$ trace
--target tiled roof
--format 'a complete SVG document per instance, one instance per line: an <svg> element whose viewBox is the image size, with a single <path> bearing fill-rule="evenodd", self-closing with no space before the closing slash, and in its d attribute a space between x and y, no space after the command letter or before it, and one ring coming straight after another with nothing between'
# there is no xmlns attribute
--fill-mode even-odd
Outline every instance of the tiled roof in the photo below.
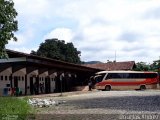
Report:
<svg viewBox="0 0 160 120"><path fill-rule="evenodd" d="M133 61L128 61L124 62L112 62L104 63L90 64L84 64L84 66L91 67L91 68L95 68L103 70L109 70L107 71L114 70L133 70L133 69L135 66L135 62Z"/></svg>

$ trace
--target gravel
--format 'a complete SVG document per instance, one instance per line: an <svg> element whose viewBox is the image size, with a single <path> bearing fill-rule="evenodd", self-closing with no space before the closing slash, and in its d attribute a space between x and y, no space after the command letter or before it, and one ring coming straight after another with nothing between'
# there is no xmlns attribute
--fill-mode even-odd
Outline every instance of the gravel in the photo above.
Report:
<svg viewBox="0 0 160 120"><path fill-rule="evenodd" d="M60 104L65 103L65 101L56 101L52 98L53 99L49 98L51 99L42 98L44 99L37 98L33 98L28 100L28 104L32 105L34 107L41 107L39 108L46 107L50 107L55 105L59 105Z"/></svg>
<svg viewBox="0 0 160 120"><path fill-rule="evenodd" d="M85 93L86 94L71 95L63 97L54 97L54 100L65 101L67 101L66 102L59 105L48 108L43 109L39 109L39 119L46 117L48 119L61 119L61 120L65 119L71 120L69 119L87 120L91 120L89 119L95 120L99 119L100 120L110 120L125 119L129 120L136 119L145 119L143 120L150 119L154 120L152 119L159 120L160 118L160 114L159 116L160 110L160 90L148 90L144 91L100 91Z"/></svg>

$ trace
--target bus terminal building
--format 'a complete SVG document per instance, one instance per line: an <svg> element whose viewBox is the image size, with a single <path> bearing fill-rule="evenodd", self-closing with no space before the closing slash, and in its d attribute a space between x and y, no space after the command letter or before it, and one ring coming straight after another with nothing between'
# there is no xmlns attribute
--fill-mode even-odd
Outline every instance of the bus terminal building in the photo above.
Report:
<svg viewBox="0 0 160 120"><path fill-rule="evenodd" d="M46 94L47 93L62 92L60 91L66 92L75 90L76 86L82 86L87 85L88 82L87 79L96 72L101 71L101 69L98 69L84 66L70 63L52 59L37 56L11 50L7 50L7 53L9 57L8 59L0 59L0 95L1 97L4 93L7 94L11 94L12 90L12 88L19 88L21 92L22 95L38 94L42 93ZM35 87L36 89L36 94L35 91Z"/></svg>

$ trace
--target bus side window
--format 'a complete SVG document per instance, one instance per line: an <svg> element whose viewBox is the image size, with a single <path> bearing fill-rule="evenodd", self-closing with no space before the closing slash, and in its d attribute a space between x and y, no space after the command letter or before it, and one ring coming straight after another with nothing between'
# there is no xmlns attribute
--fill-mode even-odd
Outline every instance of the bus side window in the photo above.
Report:
<svg viewBox="0 0 160 120"><path fill-rule="evenodd" d="M107 73L109 74L106 76L106 79L111 79L112 78L112 74L111 73Z"/></svg>
<svg viewBox="0 0 160 120"><path fill-rule="evenodd" d="M129 77L127 78L134 78L134 74L133 73L129 73Z"/></svg>
<svg viewBox="0 0 160 120"><path fill-rule="evenodd" d="M124 75L123 73L123 78L129 78L129 73L125 73Z"/></svg>
<svg viewBox="0 0 160 120"><path fill-rule="evenodd" d="M112 73L112 78L118 79L123 78L123 74L119 73Z"/></svg>
<svg viewBox="0 0 160 120"><path fill-rule="evenodd" d="M126 75L122 73L118 73L116 76L116 78L124 78L124 75Z"/></svg>

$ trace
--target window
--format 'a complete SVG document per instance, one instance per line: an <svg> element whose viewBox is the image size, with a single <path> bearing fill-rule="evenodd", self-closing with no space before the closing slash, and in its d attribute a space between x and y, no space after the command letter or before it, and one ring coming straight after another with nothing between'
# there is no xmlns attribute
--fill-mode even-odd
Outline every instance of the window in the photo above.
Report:
<svg viewBox="0 0 160 120"><path fill-rule="evenodd" d="M106 74L105 72L104 74L102 74L95 76L95 80L97 83L102 81L104 77Z"/></svg>
<svg viewBox="0 0 160 120"><path fill-rule="evenodd" d="M1 80L3 80L3 76L1 76Z"/></svg>
<svg viewBox="0 0 160 120"><path fill-rule="evenodd" d="M127 78L132 79L139 79L152 78L156 78L157 76L157 74L155 73L108 73L105 79L105 80L110 79L129 79ZM99 74L102 75L103 77L106 75ZM101 78L96 78L97 80ZM97 77L99 76L98 74ZM101 79L103 79L102 77Z"/></svg>
<svg viewBox="0 0 160 120"><path fill-rule="evenodd" d="M12 80L12 76L9 76L9 80L11 81Z"/></svg>
<svg viewBox="0 0 160 120"><path fill-rule="evenodd" d="M108 73L107 78L106 76L107 79L118 78L123 78L123 74L119 73Z"/></svg>
<svg viewBox="0 0 160 120"><path fill-rule="evenodd" d="M135 74L133 73L129 73L129 77L127 78L135 78Z"/></svg>
<svg viewBox="0 0 160 120"><path fill-rule="evenodd" d="M156 78L157 76L157 74L155 73L146 73L145 76L147 78Z"/></svg>
<svg viewBox="0 0 160 120"><path fill-rule="evenodd" d="M129 73L121 73L120 77L121 76L123 78L129 78Z"/></svg>
<svg viewBox="0 0 160 120"><path fill-rule="evenodd" d="M10 84L6 84L6 87L10 87Z"/></svg>
<svg viewBox="0 0 160 120"><path fill-rule="evenodd" d="M6 75L5 78L6 82L8 78Z"/></svg>
<svg viewBox="0 0 160 120"><path fill-rule="evenodd" d="M22 75L22 81L24 81L24 77Z"/></svg>

